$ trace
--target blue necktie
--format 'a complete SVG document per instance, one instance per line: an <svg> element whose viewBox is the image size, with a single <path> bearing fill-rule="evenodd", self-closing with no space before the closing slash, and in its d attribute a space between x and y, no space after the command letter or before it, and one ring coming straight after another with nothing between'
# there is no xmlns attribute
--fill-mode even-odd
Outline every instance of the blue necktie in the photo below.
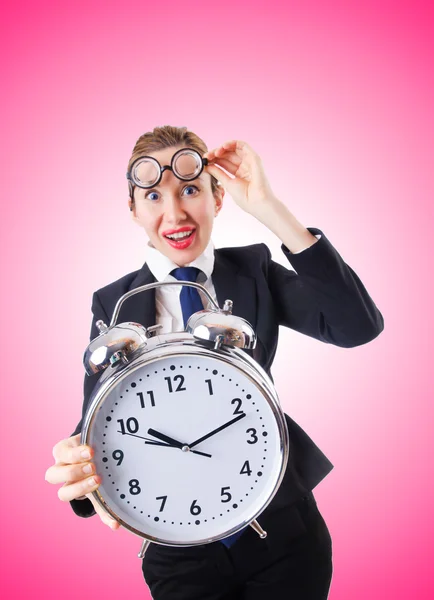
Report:
<svg viewBox="0 0 434 600"><path fill-rule="evenodd" d="M197 289L189 286L183 286L181 291L180 298L184 324L184 328L191 314L204 309ZM181 267L171 271L171 274L178 280L195 282L200 271L197 267ZM220 541L227 547L231 546L235 541L247 528L245 528L240 531Z"/></svg>
<svg viewBox="0 0 434 600"><path fill-rule="evenodd" d="M185 327L188 320L192 314L204 309L198 290L196 288L188 286L183 286L181 291L180 298L183 317ZM197 267L181 267L171 271L171 275L180 280L192 282L196 282L197 277L200 271Z"/></svg>

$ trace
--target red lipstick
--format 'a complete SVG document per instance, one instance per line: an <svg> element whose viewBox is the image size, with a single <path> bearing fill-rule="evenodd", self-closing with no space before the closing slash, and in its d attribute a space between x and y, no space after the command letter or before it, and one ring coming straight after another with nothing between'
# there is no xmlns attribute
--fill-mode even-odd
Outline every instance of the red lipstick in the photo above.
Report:
<svg viewBox="0 0 434 600"><path fill-rule="evenodd" d="M195 228L191 226L185 226L180 228L174 229L169 229L162 232L162 235L167 236L165 235L176 233L184 232L194 230Z"/></svg>
<svg viewBox="0 0 434 600"><path fill-rule="evenodd" d="M175 229L165 230L162 234L165 241L167 243L173 248L180 250L186 249L192 245L195 239L196 231L195 227L189 226L185 226L180 228ZM171 239L166 236L171 235L177 233L182 233L184 232L191 232L190 236L179 239Z"/></svg>

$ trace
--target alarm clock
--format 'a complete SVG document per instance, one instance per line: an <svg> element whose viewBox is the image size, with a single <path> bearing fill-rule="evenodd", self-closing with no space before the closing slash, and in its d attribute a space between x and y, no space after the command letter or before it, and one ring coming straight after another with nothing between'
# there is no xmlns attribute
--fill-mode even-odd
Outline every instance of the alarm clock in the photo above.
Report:
<svg viewBox="0 0 434 600"><path fill-rule="evenodd" d="M256 519L276 494L283 478L289 455L288 430L274 385L260 365L243 350L255 347L256 336L251 325L246 320L232 314L232 302L228 299L221 310L204 287L197 283L178 281L150 283L127 292L117 302L110 325L97 321L99 336L88 345L83 360L87 375L103 371L93 390L83 422L81 442L94 448L94 464L103 481L93 495L97 502L126 529L143 538L141 558L150 542L170 546L192 546L210 543L231 535L250 524L262 538L266 536ZM192 314L183 332L159 334L159 325L147 328L137 323L116 323L122 303L134 294L165 285L184 285L199 288L208 298L212 307Z"/></svg>

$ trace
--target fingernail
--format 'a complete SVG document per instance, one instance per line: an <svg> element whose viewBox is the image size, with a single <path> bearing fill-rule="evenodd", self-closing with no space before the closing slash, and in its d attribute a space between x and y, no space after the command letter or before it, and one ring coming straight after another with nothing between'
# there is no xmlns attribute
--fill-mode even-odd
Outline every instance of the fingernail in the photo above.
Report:
<svg viewBox="0 0 434 600"><path fill-rule="evenodd" d="M84 473L88 474L92 473L92 466L89 464L88 464L84 466L82 470L83 470Z"/></svg>
<svg viewBox="0 0 434 600"><path fill-rule="evenodd" d="M96 482L94 478L94 477L88 479L88 486L90 487L96 484Z"/></svg>
<svg viewBox="0 0 434 600"><path fill-rule="evenodd" d="M81 452L81 457L85 459L89 459L90 458L90 454L89 451L85 450Z"/></svg>

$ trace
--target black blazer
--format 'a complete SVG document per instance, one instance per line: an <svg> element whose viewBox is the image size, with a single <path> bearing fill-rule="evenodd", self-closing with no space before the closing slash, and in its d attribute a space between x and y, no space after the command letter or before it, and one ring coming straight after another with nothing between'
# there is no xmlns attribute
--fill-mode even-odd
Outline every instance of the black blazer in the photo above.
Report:
<svg viewBox="0 0 434 600"><path fill-rule="evenodd" d="M228 297L233 301L233 314L243 317L254 327L258 339L256 348L249 352L271 377L270 369L277 349L279 324L327 343L349 348L364 344L374 339L384 329L384 320L356 273L346 264L321 230L314 228L307 228L313 234L321 234L321 239L299 254L293 254L282 244L282 251L297 273L282 266L272 260L270 251L265 244L255 244L250 246L216 249L212 279L220 307ZM285 414L289 432L289 461L282 484L266 511L270 512L288 505L315 487L331 470L334 466L295 421ZM155 281L146 263L139 269L96 291L93 295L92 308L93 316L90 340L98 335L96 320L101 319L109 325L117 299L128 291ZM155 289L133 296L123 303L117 322L138 322L147 327L156 324ZM99 377L100 373L85 377L82 419L86 411L91 393ZM90 500L72 500L71 504L76 514L85 517L95 514ZM81 431L81 419L73 435Z"/></svg>

